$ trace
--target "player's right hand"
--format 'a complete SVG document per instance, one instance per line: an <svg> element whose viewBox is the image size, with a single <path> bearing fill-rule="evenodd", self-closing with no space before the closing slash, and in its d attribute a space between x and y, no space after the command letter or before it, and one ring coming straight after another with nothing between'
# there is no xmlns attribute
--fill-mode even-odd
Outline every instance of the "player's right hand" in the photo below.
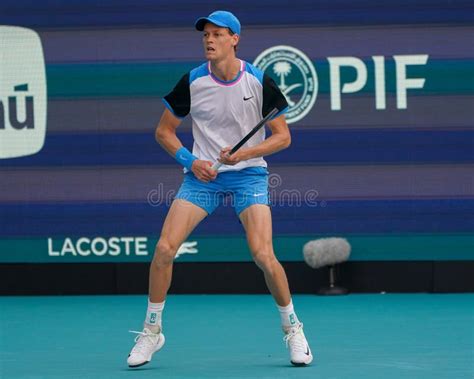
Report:
<svg viewBox="0 0 474 379"><path fill-rule="evenodd" d="M212 167L212 162L203 160L196 159L198 160L194 160L193 164L192 165L191 170L196 177L200 180L204 182L208 182L215 179L217 175L217 171L213 170Z"/></svg>

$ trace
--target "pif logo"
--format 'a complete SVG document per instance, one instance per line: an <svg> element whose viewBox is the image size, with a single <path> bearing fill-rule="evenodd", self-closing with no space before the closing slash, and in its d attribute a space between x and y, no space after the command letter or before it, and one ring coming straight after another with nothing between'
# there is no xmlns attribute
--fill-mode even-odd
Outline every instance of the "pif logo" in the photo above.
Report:
<svg viewBox="0 0 474 379"><path fill-rule="evenodd" d="M258 55L253 64L269 75L273 77L288 102L289 107L286 117L288 125L300 120L310 112L316 100L318 89L318 77L314 66L310 59L301 51L293 47L281 45L269 48ZM343 56L339 57L327 57L329 68L329 78L322 79L329 82L330 103L331 111L340 111L342 107L342 94L357 93L365 87L368 81L369 72L367 63L356 57ZM415 89L423 89L426 79L407 77L407 67L415 65L422 66L427 64L429 58L428 54L412 54L410 55L393 55L395 66L395 81L396 105L397 109L407 109L408 90ZM375 107L377 111L387 109L386 101L387 93L386 87L385 56L372 55ZM353 70L356 74L354 80L343 79L341 73L343 69Z"/></svg>
<svg viewBox="0 0 474 379"><path fill-rule="evenodd" d="M41 150L44 144L46 129L46 114L47 102L45 64L41 40L35 31L25 28L9 26L0 26L0 159L12 158L35 154Z"/></svg>
<svg viewBox="0 0 474 379"><path fill-rule="evenodd" d="M281 45L270 48L262 52L252 63L263 71L270 71L277 79L277 84L288 102L289 108L286 117L288 123L293 123L303 118L311 109L315 102L318 90L318 78L314 67L310 59L301 51L293 47Z"/></svg>

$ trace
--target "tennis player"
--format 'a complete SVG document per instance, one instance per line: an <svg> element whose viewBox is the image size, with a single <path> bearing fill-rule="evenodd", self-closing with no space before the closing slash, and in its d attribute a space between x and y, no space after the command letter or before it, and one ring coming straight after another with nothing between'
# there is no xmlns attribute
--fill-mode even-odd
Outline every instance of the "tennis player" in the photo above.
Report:
<svg viewBox="0 0 474 379"><path fill-rule="evenodd" d="M192 70L181 78L175 87L163 100L166 107L156 131L156 138L159 144L184 167L184 180L167 214L150 268L148 306L143 331L137 333L134 346L129 355L127 362L130 367L138 367L149 362L153 354L163 347L165 340L162 327L162 314L165 304L165 299L171 282L173 261L178 249L197 225L221 204L224 193L232 193L234 209L244 227L249 247L254 261L263 272L266 283L275 301L280 314L284 340L289 349L291 363L297 366L311 364L313 357L303 331L303 324L299 321L294 309L285 272L275 256L272 244L272 219L269 205L267 164L263 157L289 147L291 140L290 133L284 115L288 107L285 98L273 80L254 66L236 57L241 31L240 21L231 13L226 11L215 11L207 17L199 18L195 24L196 29L203 32L202 39L206 62ZM279 111L268 123L272 135L265 139L264 127L256 134L236 153L229 155L232 146L244 137L274 107ZM194 141L192 153L182 145L176 134L176 129L187 115L191 116ZM217 158L223 165L216 171L211 167Z"/></svg>

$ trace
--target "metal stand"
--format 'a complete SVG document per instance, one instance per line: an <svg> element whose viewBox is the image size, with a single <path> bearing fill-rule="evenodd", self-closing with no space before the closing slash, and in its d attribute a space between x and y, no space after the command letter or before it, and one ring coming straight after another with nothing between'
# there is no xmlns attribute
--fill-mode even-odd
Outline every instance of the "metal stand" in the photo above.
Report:
<svg viewBox="0 0 474 379"><path fill-rule="evenodd" d="M339 286L336 285L336 265L333 265L329 266L329 287L325 287L321 288L318 292L319 295L333 296L334 295L344 295L348 293L348 291L346 288Z"/></svg>

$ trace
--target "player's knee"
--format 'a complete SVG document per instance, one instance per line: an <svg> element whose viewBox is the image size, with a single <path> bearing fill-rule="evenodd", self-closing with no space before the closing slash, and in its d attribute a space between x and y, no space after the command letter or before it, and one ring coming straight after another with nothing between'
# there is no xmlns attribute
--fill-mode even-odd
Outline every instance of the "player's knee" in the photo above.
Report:
<svg viewBox="0 0 474 379"><path fill-rule="evenodd" d="M177 248L174 246L167 240L161 237L156 246L155 251L154 258L153 260L154 264L160 267L169 265L173 263L174 258L176 254Z"/></svg>
<svg viewBox="0 0 474 379"><path fill-rule="evenodd" d="M272 251L268 251L262 250L253 254L253 258L256 264L262 271L267 272L272 272L274 268L275 263L277 262L275 257Z"/></svg>

